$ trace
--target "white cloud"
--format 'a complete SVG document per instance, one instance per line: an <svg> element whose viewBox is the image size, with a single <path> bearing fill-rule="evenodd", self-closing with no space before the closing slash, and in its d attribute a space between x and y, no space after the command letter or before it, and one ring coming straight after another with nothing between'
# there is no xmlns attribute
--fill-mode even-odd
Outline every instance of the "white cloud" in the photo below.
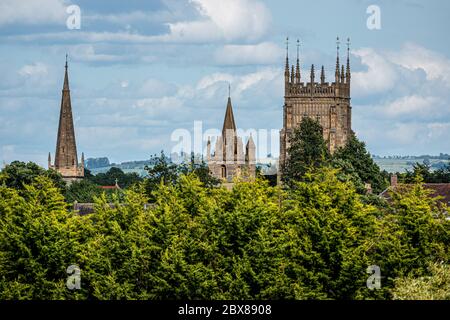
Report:
<svg viewBox="0 0 450 320"><path fill-rule="evenodd" d="M269 11L264 4L254 0L229 0L225 1L205 0L191 0L191 2L197 5L200 13L211 21L221 32L224 38L229 41L238 39L253 40L259 39L265 34L271 21L271 16ZM185 31L189 31L188 26L185 26Z"/></svg>
<svg viewBox="0 0 450 320"><path fill-rule="evenodd" d="M386 91L394 87L398 79L398 75L395 69L395 66L391 63L382 55L378 53L372 48L364 48L352 51L353 55L361 59L361 63L367 67L367 71L352 72L352 91L356 96L360 96L374 94Z"/></svg>
<svg viewBox="0 0 450 320"><path fill-rule="evenodd" d="M265 35L271 24L271 14L265 5L255 0L229 0L225 1L207 0L190 0L190 4L196 9L198 17L190 20L166 23L170 32L160 35L144 35L129 30L116 32L64 32L36 34L16 36L11 39L26 41L46 40L93 42L117 42L150 43L168 42L181 43L199 43L224 41L228 42L237 41L257 41ZM131 16L138 16L142 19L142 14L134 12ZM120 16L116 19L129 19L129 17ZM100 19L97 15L94 19ZM55 0L45 0L50 2Z"/></svg>
<svg viewBox="0 0 450 320"><path fill-rule="evenodd" d="M279 63L282 59L284 52L285 51L275 44L270 42L264 42L254 45L226 45L216 50L215 57L216 62L223 65L241 65L264 64L270 64Z"/></svg>
<svg viewBox="0 0 450 320"><path fill-rule="evenodd" d="M139 90L140 94L146 97L155 97L153 98L160 97L170 96L172 95L176 92L176 88L175 85L172 85L162 81L155 79L147 79L141 86Z"/></svg>
<svg viewBox="0 0 450 320"><path fill-rule="evenodd" d="M45 64L41 62L37 62L25 65L20 68L17 72L18 77L14 88L11 88L10 93L12 95L22 96L24 91L30 94L31 92L41 94L46 93L50 90L54 89L55 81L55 77L54 70L50 73L50 68Z"/></svg>
<svg viewBox="0 0 450 320"><path fill-rule="evenodd" d="M21 1L13 0L2 0L0 3L0 25L15 24L24 24L28 25L43 24L64 24L68 15L65 12L67 5L65 0L19 0Z"/></svg>
<svg viewBox="0 0 450 320"><path fill-rule="evenodd" d="M93 45L80 44L73 46L70 50L70 55L75 61L90 62L118 62L122 61L127 60L127 57L123 56L107 54L97 53Z"/></svg>
<svg viewBox="0 0 450 320"><path fill-rule="evenodd" d="M413 43L406 43L399 52L392 52L388 54L388 58L393 62L407 69L414 71L420 69L424 70L427 76L427 80L442 80L448 86L450 86L450 60L438 53L425 48Z"/></svg>
<svg viewBox="0 0 450 320"><path fill-rule="evenodd" d="M46 65L42 63L38 62L33 64L23 66L18 72L20 75L26 78L41 77L47 76L48 74L48 69Z"/></svg>
<svg viewBox="0 0 450 320"><path fill-rule="evenodd" d="M381 111L385 113L389 116L414 115L415 118L422 116L429 116L433 114L437 114L438 115L444 113L445 110L441 110L441 104L439 99L435 97L424 97L417 95L410 96L406 96L399 98L383 107Z"/></svg>
<svg viewBox="0 0 450 320"><path fill-rule="evenodd" d="M270 25L271 21L271 14L264 4L254 0L229 0L225 1L207 0L190 0L202 18L192 21L184 21L167 24L170 31L167 35L158 38L167 41L197 42L226 40L227 41L234 41L238 40L251 41L257 40L264 36Z"/></svg>
<svg viewBox="0 0 450 320"><path fill-rule="evenodd" d="M229 84L231 85L232 96L239 98L247 91L258 88L261 85L267 84L274 88L278 88L277 82L282 86L281 72L278 68L263 68L255 72L239 75L234 75L226 73L215 73L204 77L198 81L196 88L201 95L209 98L215 95L218 90L223 89Z"/></svg>
<svg viewBox="0 0 450 320"><path fill-rule="evenodd" d="M216 73L209 75L205 76L198 82L197 87L196 85L197 90L202 90L207 88L217 83L218 82L226 82L230 83L234 80L234 76L230 74L220 73Z"/></svg>
<svg viewBox="0 0 450 320"><path fill-rule="evenodd" d="M416 71L422 70L426 76L423 80L434 81L437 87L441 87L438 82L441 81L445 86L450 87L450 59L438 53L413 43L407 43L398 51L380 51L370 48L363 48L352 51L352 54L361 60L361 63L368 69L365 71L352 72L352 90L355 97L378 94L394 89L410 86L416 81L417 83L417 77L413 77ZM423 81L420 85L426 85Z"/></svg>

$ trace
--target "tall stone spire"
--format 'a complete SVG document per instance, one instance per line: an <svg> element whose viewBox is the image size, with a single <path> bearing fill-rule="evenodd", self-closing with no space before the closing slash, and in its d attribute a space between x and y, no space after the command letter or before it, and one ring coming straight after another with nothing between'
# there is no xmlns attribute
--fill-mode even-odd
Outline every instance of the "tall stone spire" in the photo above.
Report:
<svg viewBox="0 0 450 320"><path fill-rule="evenodd" d="M314 84L315 80L315 73L314 64L312 64L311 69L311 76L310 74L311 80L311 84Z"/></svg>
<svg viewBox="0 0 450 320"><path fill-rule="evenodd" d="M339 83L340 77L340 69L339 71L340 66L339 57L340 41L338 36L336 41L337 47L337 51L336 66L335 77L336 83Z"/></svg>
<svg viewBox="0 0 450 320"><path fill-rule="evenodd" d="M296 83L300 83L301 76L300 73L300 69L299 52L300 42L298 38L297 41L297 53L296 70L295 76L296 80Z"/></svg>
<svg viewBox="0 0 450 320"><path fill-rule="evenodd" d="M57 141L55 156L55 161L52 167L50 162L48 166L53 168L62 174L63 178L70 180L84 177L84 163L78 164L77 151L73 119L68 74L67 54L66 56L65 71L61 102ZM50 154L49 156L49 163L50 161Z"/></svg>

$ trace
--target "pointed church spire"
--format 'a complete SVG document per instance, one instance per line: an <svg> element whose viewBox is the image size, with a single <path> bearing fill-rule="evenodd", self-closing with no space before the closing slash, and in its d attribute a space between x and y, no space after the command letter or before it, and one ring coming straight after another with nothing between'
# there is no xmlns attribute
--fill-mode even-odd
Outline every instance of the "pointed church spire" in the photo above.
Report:
<svg viewBox="0 0 450 320"><path fill-rule="evenodd" d="M300 67L299 56L299 52L300 42L298 38L297 40L297 55L296 68L296 72L295 76L296 80L296 83L300 83L300 77L301 79L300 72Z"/></svg>
<svg viewBox="0 0 450 320"><path fill-rule="evenodd" d="M340 42L339 38L338 36L336 42L337 48L337 52L336 65L336 69L335 73L336 83L340 82L339 81L340 75L339 67L340 68L339 56Z"/></svg>
<svg viewBox="0 0 450 320"><path fill-rule="evenodd" d="M226 110L224 122L222 132L222 139L223 145L222 143L223 152L222 150L223 159L227 161L233 161L236 154L237 148L237 137L236 128L233 111L232 106L231 99L232 98L228 97L227 107ZM217 151L217 145L216 147L216 153Z"/></svg>
<svg viewBox="0 0 450 320"><path fill-rule="evenodd" d="M68 73L67 54L66 56L65 73L62 94L60 112L58 131L57 142L55 157L54 167L61 172L63 176L76 176L77 174L78 163L77 152L74 128L70 94L69 86Z"/></svg>
<svg viewBox="0 0 450 320"><path fill-rule="evenodd" d="M222 135L225 139L227 131L228 130L232 130L235 134L236 130L236 127L234 117L231 100L231 97L228 97L228 100L226 110L223 127L222 134Z"/></svg>
<svg viewBox="0 0 450 320"><path fill-rule="evenodd" d="M314 64L312 64L311 69L311 76L310 74L311 80L311 84L314 84L315 80L315 73Z"/></svg>
<svg viewBox="0 0 450 320"><path fill-rule="evenodd" d="M322 64L321 73L321 84L324 84L325 82L325 74L324 67Z"/></svg>
<svg viewBox="0 0 450 320"><path fill-rule="evenodd" d="M350 83L351 76L350 65L350 38L348 38L347 41L347 60L346 77L346 83Z"/></svg>

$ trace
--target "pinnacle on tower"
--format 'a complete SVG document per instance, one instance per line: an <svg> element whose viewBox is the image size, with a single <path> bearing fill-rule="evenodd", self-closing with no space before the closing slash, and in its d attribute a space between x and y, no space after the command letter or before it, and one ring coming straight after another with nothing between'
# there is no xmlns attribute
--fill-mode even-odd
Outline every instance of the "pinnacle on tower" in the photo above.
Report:
<svg viewBox="0 0 450 320"><path fill-rule="evenodd" d="M350 38L348 38L347 41L347 62L346 75L347 83L351 82L350 81L351 76L350 65Z"/></svg>
<svg viewBox="0 0 450 320"><path fill-rule="evenodd" d="M321 84L324 84L325 82L325 74L324 67L322 64L321 73Z"/></svg>
<svg viewBox="0 0 450 320"><path fill-rule="evenodd" d="M340 75L339 67L340 65L339 58L340 41L338 36L336 41L337 47L337 52L336 65L336 69L335 73L336 83L340 82L339 81Z"/></svg>
<svg viewBox="0 0 450 320"><path fill-rule="evenodd" d="M345 72L344 65L342 65L341 70L341 82L344 83L345 81Z"/></svg>
<svg viewBox="0 0 450 320"><path fill-rule="evenodd" d="M312 64L311 69L311 76L310 74L311 80L311 84L314 84L315 80L315 75L314 64Z"/></svg>
<svg viewBox="0 0 450 320"><path fill-rule="evenodd" d="M296 72L295 76L296 80L296 83L300 83L300 77L301 79L300 72L300 67L299 56L299 52L300 42L298 38L297 40L297 55L296 68Z"/></svg>
<svg viewBox="0 0 450 320"><path fill-rule="evenodd" d="M292 67L291 71L292 69L291 74L291 83L294 83L295 77L294 69L294 65L292 65Z"/></svg>
<svg viewBox="0 0 450 320"><path fill-rule="evenodd" d="M287 36L286 41L286 55L285 72L285 81L286 83L289 82L289 76L290 78L289 69L289 60L288 56L289 48L289 39Z"/></svg>

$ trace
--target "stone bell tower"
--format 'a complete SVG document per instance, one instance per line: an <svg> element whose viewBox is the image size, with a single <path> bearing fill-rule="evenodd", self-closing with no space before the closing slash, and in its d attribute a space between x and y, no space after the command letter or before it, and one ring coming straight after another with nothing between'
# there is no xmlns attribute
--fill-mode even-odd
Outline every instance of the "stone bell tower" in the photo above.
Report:
<svg viewBox="0 0 450 320"><path fill-rule="evenodd" d="M323 135L324 139L327 143L330 153L334 153L339 147L345 146L351 133L351 123L350 82L351 78L349 53L350 49L350 39L348 39L347 46L347 56L346 67L340 65L339 58L339 51L340 45L339 38L337 38L337 53L334 82L326 82L325 75L325 69L322 65L319 82L316 81L314 64L311 66L310 77L303 83L302 79L299 52L299 40L297 40L297 59L295 69L293 64L291 70L289 66L288 45L288 40L286 46L285 81L285 90L283 112L283 127L280 132L280 152L279 167L283 168L289 155L288 152L290 145L289 138L293 131L305 117L309 117L318 121L323 129Z"/></svg>

